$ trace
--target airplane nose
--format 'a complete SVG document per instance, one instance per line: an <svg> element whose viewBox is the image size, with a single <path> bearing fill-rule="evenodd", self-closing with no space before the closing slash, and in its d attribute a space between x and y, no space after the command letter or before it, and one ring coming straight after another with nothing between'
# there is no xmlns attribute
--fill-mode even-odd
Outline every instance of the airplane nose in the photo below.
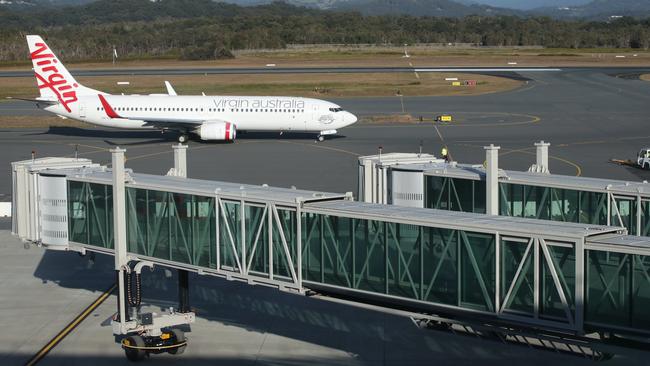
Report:
<svg viewBox="0 0 650 366"><path fill-rule="evenodd" d="M345 115L344 121L349 125L356 123L358 119L357 118L354 114L347 112L346 113L346 117Z"/></svg>

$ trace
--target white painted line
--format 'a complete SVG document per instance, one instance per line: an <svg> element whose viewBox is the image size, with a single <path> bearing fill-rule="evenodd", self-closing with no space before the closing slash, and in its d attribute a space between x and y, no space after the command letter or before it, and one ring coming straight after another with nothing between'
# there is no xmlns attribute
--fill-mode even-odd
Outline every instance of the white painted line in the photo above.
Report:
<svg viewBox="0 0 650 366"><path fill-rule="evenodd" d="M464 68L460 69L444 68L420 68L414 70L417 72L464 72L479 72L483 71L488 72L506 71L515 72L553 72L562 71L562 69L556 68L498 68Z"/></svg>
<svg viewBox="0 0 650 366"><path fill-rule="evenodd" d="M508 65L517 65L517 62L508 62Z"/></svg>
<svg viewBox="0 0 650 366"><path fill-rule="evenodd" d="M265 67L274 67L277 65L274 63L270 63L265 65L267 66Z"/></svg>
<svg viewBox="0 0 650 366"><path fill-rule="evenodd" d="M458 78L454 77L448 77L450 78L445 78L445 81L458 81Z"/></svg>
<svg viewBox="0 0 650 366"><path fill-rule="evenodd" d="M126 81L119 81L118 80L117 85L130 85L130 82Z"/></svg>

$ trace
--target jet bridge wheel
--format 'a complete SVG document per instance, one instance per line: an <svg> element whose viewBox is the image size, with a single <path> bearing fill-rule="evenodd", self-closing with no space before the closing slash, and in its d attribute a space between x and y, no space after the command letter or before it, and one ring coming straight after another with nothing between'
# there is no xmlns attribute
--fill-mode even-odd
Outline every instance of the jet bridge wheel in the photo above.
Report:
<svg viewBox="0 0 650 366"><path fill-rule="evenodd" d="M136 362L143 360L147 354L146 349L145 341L141 336L137 335L133 335L126 338L122 341L122 346L125 352L126 356L129 361Z"/></svg>
<svg viewBox="0 0 650 366"><path fill-rule="evenodd" d="M175 348L170 348L167 352L173 355L178 355L183 354L186 348L187 348L187 344L185 336L183 331L179 329L173 328L175 329L171 329L172 336L173 338L173 342L176 344L183 344L182 346Z"/></svg>
<svg viewBox="0 0 650 366"><path fill-rule="evenodd" d="M180 134L178 137L178 142L180 143L184 143L188 141L188 135L186 134Z"/></svg>

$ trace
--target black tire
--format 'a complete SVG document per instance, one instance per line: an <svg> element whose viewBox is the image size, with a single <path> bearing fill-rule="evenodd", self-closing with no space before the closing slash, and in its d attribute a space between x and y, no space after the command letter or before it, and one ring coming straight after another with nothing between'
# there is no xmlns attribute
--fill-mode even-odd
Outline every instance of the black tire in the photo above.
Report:
<svg viewBox="0 0 650 366"><path fill-rule="evenodd" d="M173 335L174 341L175 345L176 344L187 341L186 340L186 339L183 331L179 329L174 328L170 330ZM171 354L175 355L179 355L184 353L186 348L188 348L186 344L180 347L174 348L173 348L168 351Z"/></svg>
<svg viewBox="0 0 650 366"><path fill-rule="evenodd" d="M188 136L185 134L181 134L180 136L179 134L178 141L180 143L184 143L188 141Z"/></svg>
<svg viewBox="0 0 650 366"><path fill-rule="evenodd" d="M128 360L132 362L138 362L144 359L146 355L146 351L140 347L145 347L145 343L143 338L138 335L134 335L126 338L125 341L128 342L127 346L137 347L139 348L124 347L125 353Z"/></svg>

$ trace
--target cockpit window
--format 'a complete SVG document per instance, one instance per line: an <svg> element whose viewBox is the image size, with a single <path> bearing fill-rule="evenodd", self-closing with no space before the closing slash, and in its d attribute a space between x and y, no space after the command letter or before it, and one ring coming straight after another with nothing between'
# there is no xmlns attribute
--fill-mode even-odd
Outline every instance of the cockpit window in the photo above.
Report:
<svg viewBox="0 0 650 366"><path fill-rule="evenodd" d="M343 109L339 107L335 107L337 108L329 108L329 111L334 112L339 112L343 111Z"/></svg>

